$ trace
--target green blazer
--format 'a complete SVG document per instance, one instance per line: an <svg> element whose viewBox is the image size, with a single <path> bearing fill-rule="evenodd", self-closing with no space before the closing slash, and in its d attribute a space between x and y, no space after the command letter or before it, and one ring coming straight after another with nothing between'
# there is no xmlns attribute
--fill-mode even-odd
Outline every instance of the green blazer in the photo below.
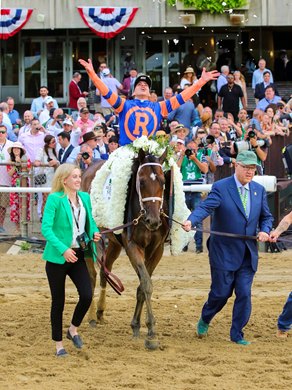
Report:
<svg viewBox="0 0 292 390"><path fill-rule="evenodd" d="M41 231L47 242L43 254L43 259L55 263L62 264L66 263L63 254L71 245L73 237L73 222L72 211L68 200L68 196L63 192L56 192L50 194L47 199L43 215ZM86 212L86 219L85 230L91 240L95 232L99 232L99 231L92 216L92 212L89 194L84 192L78 192ZM90 243L94 245L89 245L89 249L85 252L85 256L93 257L95 262L96 253L95 250L95 246L93 242Z"/></svg>

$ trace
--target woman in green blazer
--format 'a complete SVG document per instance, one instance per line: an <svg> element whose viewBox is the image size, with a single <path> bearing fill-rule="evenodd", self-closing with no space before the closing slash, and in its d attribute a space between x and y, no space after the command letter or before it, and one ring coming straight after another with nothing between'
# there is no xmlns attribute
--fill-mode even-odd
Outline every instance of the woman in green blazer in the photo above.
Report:
<svg viewBox="0 0 292 390"><path fill-rule="evenodd" d="M81 170L73 164L63 164L57 168L54 176L51 192L47 200L42 221L42 233L47 241L42 259L46 260L46 272L52 296L51 314L52 338L56 343L56 356L66 356L67 353L63 346L62 335L62 321L65 298L65 281L67 274L71 279L79 292L79 300L75 308L70 326L67 332L67 338L71 340L76 348L81 348L83 344L77 330L90 306L92 299L92 291L88 272L84 257L89 256L95 257L95 245L90 245L92 241L97 242L101 236L92 216L90 198L87 193L79 191L81 183Z"/></svg>

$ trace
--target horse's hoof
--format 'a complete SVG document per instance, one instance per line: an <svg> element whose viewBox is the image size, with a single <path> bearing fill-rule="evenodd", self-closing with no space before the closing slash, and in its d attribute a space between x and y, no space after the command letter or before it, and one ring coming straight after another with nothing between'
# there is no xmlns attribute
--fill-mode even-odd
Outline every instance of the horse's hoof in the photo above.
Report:
<svg viewBox="0 0 292 390"><path fill-rule="evenodd" d="M102 325L106 324L108 322L103 318L105 317L98 317L97 320L97 324Z"/></svg>
<svg viewBox="0 0 292 390"><path fill-rule="evenodd" d="M146 337L145 342L145 348L149 350L157 350L159 348L160 344L158 340L156 339L147 339Z"/></svg>
<svg viewBox="0 0 292 390"><path fill-rule="evenodd" d="M89 323L90 327L95 328L97 325L97 321L95 320L90 320Z"/></svg>

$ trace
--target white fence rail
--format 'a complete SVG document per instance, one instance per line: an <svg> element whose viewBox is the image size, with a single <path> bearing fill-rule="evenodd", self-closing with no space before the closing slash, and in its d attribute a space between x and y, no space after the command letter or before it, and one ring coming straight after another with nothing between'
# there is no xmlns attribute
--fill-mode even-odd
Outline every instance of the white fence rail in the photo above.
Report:
<svg viewBox="0 0 292 390"><path fill-rule="evenodd" d="M6 209L1 207L0 212L4 213L0 218L4 219L4 225L5 233L11 234L20 234L25 237L34 236L40 236L41 226L42 198L51 191L51 187L0 187L0 192L7 206ZM275 192L277 189L277 181L275 176L257 176L253 180L263 185L268 192ZM199 192L210 192L212 187L210 184L193 184L195 185L184 186L184 191ZM18 222L15 222L13 215L16 211L18 214ZM18 194L16 201L16 203L13 203L13 194Z"/></svg>

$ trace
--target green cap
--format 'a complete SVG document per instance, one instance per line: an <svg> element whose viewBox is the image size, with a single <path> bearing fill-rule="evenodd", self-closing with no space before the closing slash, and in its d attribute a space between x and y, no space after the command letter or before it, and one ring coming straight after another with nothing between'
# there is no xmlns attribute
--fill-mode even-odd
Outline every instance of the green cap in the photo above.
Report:
<svg viewBox="0 0 292 390"><path fill-rule="evenodd" d="M245 165L259 165L258 163L257 156L254 152L250 151L242 151L237 155L236 162L239 162Z"/></svg>

